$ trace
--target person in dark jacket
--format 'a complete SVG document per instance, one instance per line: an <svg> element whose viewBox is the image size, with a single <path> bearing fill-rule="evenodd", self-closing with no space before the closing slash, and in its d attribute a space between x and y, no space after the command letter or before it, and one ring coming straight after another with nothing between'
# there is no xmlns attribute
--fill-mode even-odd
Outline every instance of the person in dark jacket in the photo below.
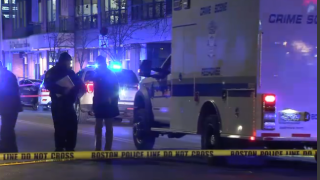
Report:
<svg viewBox="0 0 320 180"><path fill-rule="evenodd" d="M78 125L77 116L75 110L74 105L77 99L85 90L85 86L84 84L71 68L71 64L72 58L66 51L60 55L59 62L52 68L47 72L44 82L45 87L50 91L50 96L52 100L51 108L55 131L55 143L56 151L74 151L76 146ZM68 88L57 84L58 80L64 79L69 76L74 85L73 88Z"/></svg>
<svg viewBox="0 0 320 180"><path fill-rule="evenodd" d="M107 68L106 58L100 55L97 59L98 67L95 74L94 81L94 91L93 106L93 110L96 120L95 132L96 138L96 151L101 151L102 147L102 133L103 123L106 127L106 135L105 133L106 142L104 150L111 150L112 146L113 138L113 121L116 116L119 116L118 102L119 98L119 86L118 81L116 75L112 71Z"/></svg>
<svg viewBox="0 0 320 180"><path fill-rule="evenodd" d="M0 108L1 122L2 120L1 127L1 132L0 151L5 153L10 152L18 152L18 149L16 141L15 128L18 116L18 113L23 111L20 96L19 88L16 76L5 68L0 61Z"/></svg>

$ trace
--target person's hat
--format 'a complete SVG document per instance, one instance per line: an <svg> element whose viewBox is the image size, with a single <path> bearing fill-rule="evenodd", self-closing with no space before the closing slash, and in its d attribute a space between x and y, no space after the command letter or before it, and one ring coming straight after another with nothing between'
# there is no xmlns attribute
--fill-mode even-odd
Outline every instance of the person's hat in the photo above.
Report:
<svg viewBox="0 0 320 180"><path fill-rule="evenodd" d="M59 61L60 62L72 61L72 57L66 52L64 52L60 54Z"/></svg>

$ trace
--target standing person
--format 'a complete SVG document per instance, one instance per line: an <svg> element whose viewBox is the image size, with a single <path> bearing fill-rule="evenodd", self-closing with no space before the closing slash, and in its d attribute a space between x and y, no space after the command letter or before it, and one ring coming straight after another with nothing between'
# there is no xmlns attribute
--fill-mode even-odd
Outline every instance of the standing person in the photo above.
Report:
<svg viewBox="0 0 320 180"><path fill-rule="evenodd" d="M45 70L43 75L41 77L42 82L45 78L47 71Z"/></svg>
<svg viewBox="0 0 320 180"><path fill-rule="evenodd" d="M0 151L5 153L10 152L18 152L18 149L16 141L15 128L18 116L18 113L23 111L20 96L19 88L16 76L5 68L0 61L0 104L1 126L1 132Z"/></svg>
<svg viewBox="0 0 320 180"><path fill-rule="evenodd" d="M52 100L51 108L55 131L55 143L56 151L74 151L76 146L78 125L76 111L75 113L74 105L80 93L83 93L85 90L85 86L79 77L77 77L75 73L71 68L71 62L72 58L66 51L60 55L59 62L52 68L47 72L44 82L45 87L50 91L50 96ZM74 87L70 89L63 87L58 85L57 82L68 76L73 81Z"/></svg>
<svg viewBox="0 0 320 180"><path fill-rule="evenodd" d="M112 149L113 135L113 121L115 117L119 115L118 103L119 97L119 86L118 81L116 75L112 71L107 68L106 58L100 55L97 59L98 67L95 74L94 83L93 111L95 115L96 121L95 129L96 141L96 148L95 146L96 151L101 151L102 147L102 129L104 124L106 128L106 135L105 133L106 142L104 150L108 151Z"/></svg>

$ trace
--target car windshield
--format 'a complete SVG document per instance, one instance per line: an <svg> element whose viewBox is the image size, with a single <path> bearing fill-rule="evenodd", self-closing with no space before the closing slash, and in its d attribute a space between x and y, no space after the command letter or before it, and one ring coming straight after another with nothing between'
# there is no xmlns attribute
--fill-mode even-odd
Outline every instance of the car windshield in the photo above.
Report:
<svg viewBox="0 0 320 180"><path fill-rule="evenodd" d="M123 71L115 72L115 74L116 74L118 78L119 84L138 84L139 82L139 81L136 75L133 71L129 70L121 70Z"/></svg>

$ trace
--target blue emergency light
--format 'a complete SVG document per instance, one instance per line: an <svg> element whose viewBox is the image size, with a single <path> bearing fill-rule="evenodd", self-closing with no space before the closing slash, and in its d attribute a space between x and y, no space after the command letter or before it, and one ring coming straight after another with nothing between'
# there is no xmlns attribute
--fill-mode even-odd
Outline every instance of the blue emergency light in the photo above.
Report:
<svg viewBox="0 0 320 180"><path fill-rule="evenodd" d="M121 71L122 70L122 66L121 63L111 63L108 67L110 70L115 71ZM88 68L97 68L100 66L97 64L93 65L87 65Z"/></svg>
<svg viewBox="0 0 320 180"><path fill-rule="evenodd" d="M109 69L113 71L121 71L122 69L122 65L119 63L112 62L109 66Z"/></svg>
<svg viewBox="0 0 320 180"><path fill-rule="evenodd" d="M88 68L98 68L100 66L97 64L93 65L87 65Z"/></svg>

